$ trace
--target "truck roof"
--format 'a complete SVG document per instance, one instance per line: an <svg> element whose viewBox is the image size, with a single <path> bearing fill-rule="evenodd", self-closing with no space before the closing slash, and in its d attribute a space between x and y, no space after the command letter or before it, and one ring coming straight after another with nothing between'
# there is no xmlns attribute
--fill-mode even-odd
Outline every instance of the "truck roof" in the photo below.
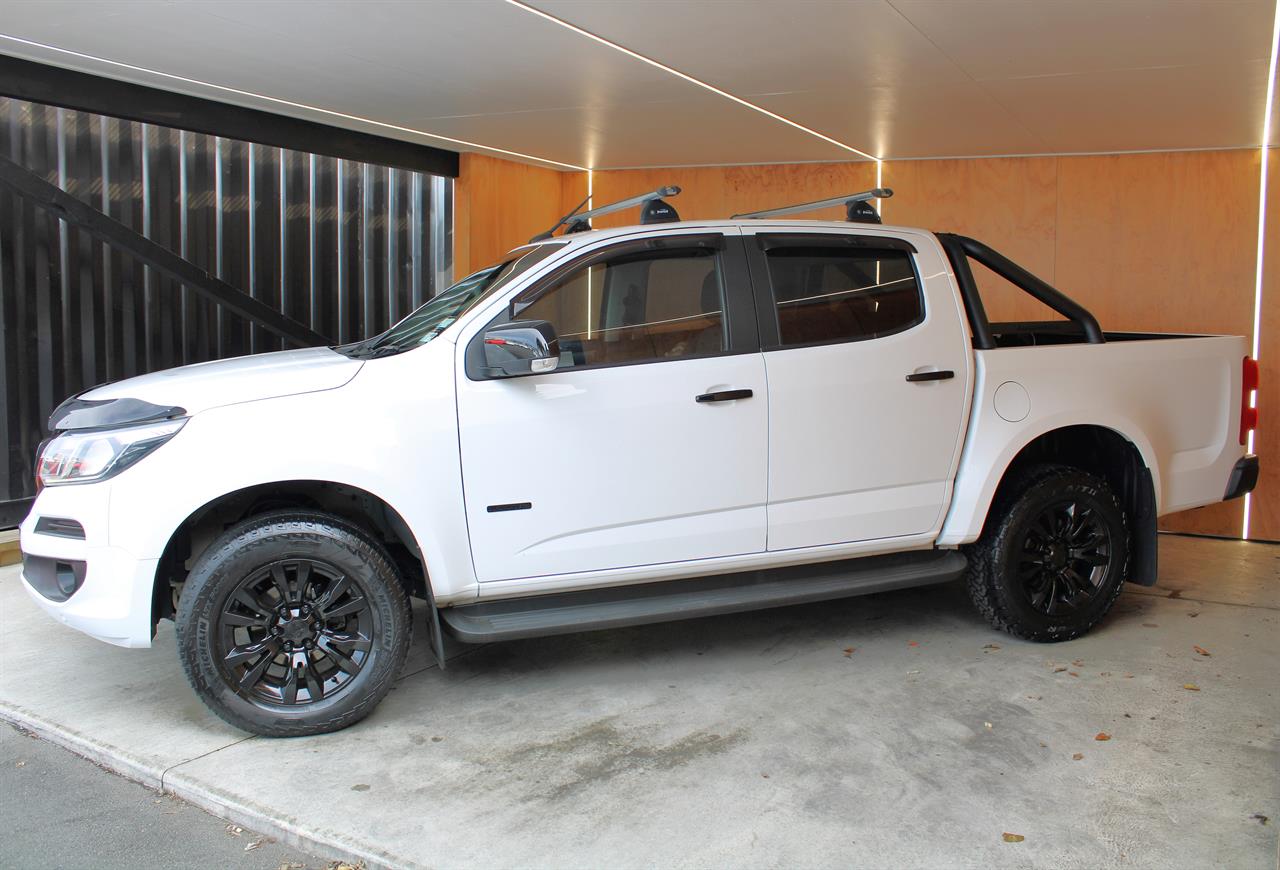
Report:
<svg viewBox="0 0 1280 870"><path fill-rule="evenodd" d="M582 231L533 242L523 246L552 243L556 244L567 243L577 245L593 241L639 234L660 234L668 231L684 229L722 229L744 227L755 228L820 229L869 234L926 233L931 231L916 227L874 224L827 220L753 219L686 220L656 224L633 224L620 227Z"/></svg>

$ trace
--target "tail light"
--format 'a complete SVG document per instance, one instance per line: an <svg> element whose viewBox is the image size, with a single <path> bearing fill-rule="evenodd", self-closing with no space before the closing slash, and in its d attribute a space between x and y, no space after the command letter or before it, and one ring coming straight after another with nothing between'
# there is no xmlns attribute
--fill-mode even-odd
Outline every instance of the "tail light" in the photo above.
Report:
<svg viewBox="0 0 1280 870"><path fill-rule="evenodd" d="M1258 411L1255 406L1257 402L1252 401L1254 392L1259 388L1259 367L1257 361L1246 355L1243 359L1239 441L1242 446L1248 442L1248 435L1258 426Z"/></svg>

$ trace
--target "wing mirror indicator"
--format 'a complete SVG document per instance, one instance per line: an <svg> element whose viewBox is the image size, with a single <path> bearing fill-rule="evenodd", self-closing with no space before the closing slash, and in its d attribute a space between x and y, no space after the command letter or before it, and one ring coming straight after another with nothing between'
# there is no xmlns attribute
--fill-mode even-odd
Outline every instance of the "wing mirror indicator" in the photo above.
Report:
<svg viewBox="0 0 1280 870"><path fill-rule="evenodd" d="M529 321L515 321L490 328L484 334L483 342L485 363L484 375L491 378L505 378L547 373L557 369L560 356L559 342L553 326L547 321L533 320Z"/></svg>

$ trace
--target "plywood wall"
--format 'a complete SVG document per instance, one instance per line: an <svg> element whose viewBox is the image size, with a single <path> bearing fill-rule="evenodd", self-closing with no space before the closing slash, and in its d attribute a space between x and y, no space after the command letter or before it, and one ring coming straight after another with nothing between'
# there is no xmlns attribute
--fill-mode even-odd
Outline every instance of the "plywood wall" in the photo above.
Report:
<svg viewBox="0 0 1280 870"><path fill-rule="evenodd" d="M459 176L455 185L454 255L456 276L461 277L498 260L508 251L549 227L587 194L585 173L564 172L512 162L479 154L465 153L461 155Z"/></svg>
<svg viewBox="0 0 1280 870"><path fill-rule="evenodd" d="M1259 152L1238 150L1055 158L1012 158L886 162L882 182L896 192L883 208L886 223L957 232L983 239L1092 309L1106 329L1252 334ZM609 202L672 183L685 190L672 201L684 219L726 218L734 213L832 196L875 186L875 166L866 162L600 171L593 175L595 203ZM459 184L459 237L470 227L468 262L477 268L546 226L585 195L585 176L527 167L466 155ZM1280 540L1280 405L1271 412L1264 401L1258 443L1264 476L1253 505L1253 537ZM1267 275L1263 363L1264 396L1280 388L1280 200L1278 170L1270 190L1273 257ZM1238 501L1163 518L1163 528L1237 537L1242 527L1243 503ZM1046 309L989 274L979 276L994 320L1044 317ZM622 226L637 219L632 211L597 220L597 227ZM476 216L481 207L502 206L493 216ZM472 212L463 223L463 188ZM815 217L840 218L839 209Z"/></svg>

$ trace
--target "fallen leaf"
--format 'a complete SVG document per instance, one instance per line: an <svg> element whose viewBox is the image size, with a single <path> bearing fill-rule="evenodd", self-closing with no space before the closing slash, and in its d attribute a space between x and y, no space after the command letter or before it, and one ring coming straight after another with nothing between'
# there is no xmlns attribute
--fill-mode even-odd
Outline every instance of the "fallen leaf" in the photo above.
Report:
<svg viewBox="0 0 1280 870"><path fill-rule="evenodd" d="M1100 672L1100 676L1104 677L1108 677L1111 676L1111 672Z"/></svg>
<svg viewBox="0 0 1280 870"><path fill-rule="evenodd" d="M1001 645L993 643L989 643L984 645L983 649L992 651L1001 649Z"/></svg>
<svg viewBox="0 0 1280 870"><path fill-rule="evenodd" d="M1197 617L1199 614L1199 612L1189 612L1187 615L1188 617L1193 618Z"/></svg>
<svg viewBox="0 0 1280 870"><path fill-rule="evenodd" d="M1003 841L1007 843L1017 843L1025 841L1025 837L1022 835L1014 833L1004 832L1002 836Z"/></svg>
<svg viewBox="0 0 1280 870"><path fill-rule="evenodd" d="M353 791L362 792L369 791L371 787L369 784L360 783L352 786L351 789Z"/></svg>
<svg viewBox="0 0 1280 870"><path fill-rule="evenodd" d="M1192 683L1187 683L1183 685L1184 690L1199 692L1201 688L1197 685Z"/></svg>
<svg viewBox="0 0 1280 870"><path fill-rule="evenodd" d="M432 742L440 742L444 740L444 737L440 736L434 736L431 738Z"/></svg>
<svg viewBox="0 0 1280 870"><path fill-rule="evenodd" d="M1197 645L1193 645L1194 652L1202 656L1208 657L1211 655L1209 651Z"/></svg>
<svg viewBox="0 0 1280 870"><path fill-rule="evenodd" d="M1084 756L1083 753L1077 753L1072 754L1072 759L1078 761L1083 760Z"/></svg>
<svg viewBox="0 0 1280 870"><path fill-rule="evenodd" d="M1269 817L1260 813L1256 813L1252 815L1251 814L1250 818L1258 821L1263 825L1268 825L1270 820Z"/></svg>
<svg viewBox="0 0 1280 870"><path fill-rule="evenodd" d="M1158 624L1154 623L1143 623L1142 626L1148 628L1154 628L1158 627Z"/></svg>
<svg viewBox="0 0 1280 870"><path fill-rule="evenodd" d="M1083 660L1079 659L1075 659L1077 660L1073 660L1071 664L1076 667L1083 667Z"/></svg>
<svg viewBox="0 0 1280 870"><path fill-rule="evenodd" d="M1057 673L1063 672L1067 670L1068 669L1064 666L1054 667L1054 672Z"/></svg>
<svg viewBox="0 0 1280 870"><path fill-rule="evenodd" d="M1131 714L1127 713L1125 713L1123 714L1124 718L1132 718Z"/></svg>
<svg viewBox="0 0 1280 870"><path fill-rule="evenodd" d="M762 778L770 778L768 773L762 773Z"/></svg>
<svg viewBox="0 0 1280 870"><path fill-rule="evenodd" d="M1124 675L1125 680L1126 679L1130 679L1134 677L1134 675L1130 673Z"/></svg>
<svg viewBox="0 0 1280 870"><path fill-rule="evenodd" d="M1025 696L1028 700L1042 700L1042 695L1029 695Z"/></svg>
<svg viewBox="0 0 1280 870"><path fill-rule="evenodd" d="M1094 737L1095 741L1109 741L1112 736L1105 732L1100 732Z"/></svg>
<svg viewBox="0 0 1280 870"><path fill-rule="evenodd" d="M1078 678L1080 676L1078 672L1072 671L1068 673L1070 676Z"/></svg>
<svg viewBox="0 0 1280 870"><path fill-rule="evenodd" d="M846 657L851 657L854 652L857 651L855 647L850 646L843 649L843 655Z"/></svg>

